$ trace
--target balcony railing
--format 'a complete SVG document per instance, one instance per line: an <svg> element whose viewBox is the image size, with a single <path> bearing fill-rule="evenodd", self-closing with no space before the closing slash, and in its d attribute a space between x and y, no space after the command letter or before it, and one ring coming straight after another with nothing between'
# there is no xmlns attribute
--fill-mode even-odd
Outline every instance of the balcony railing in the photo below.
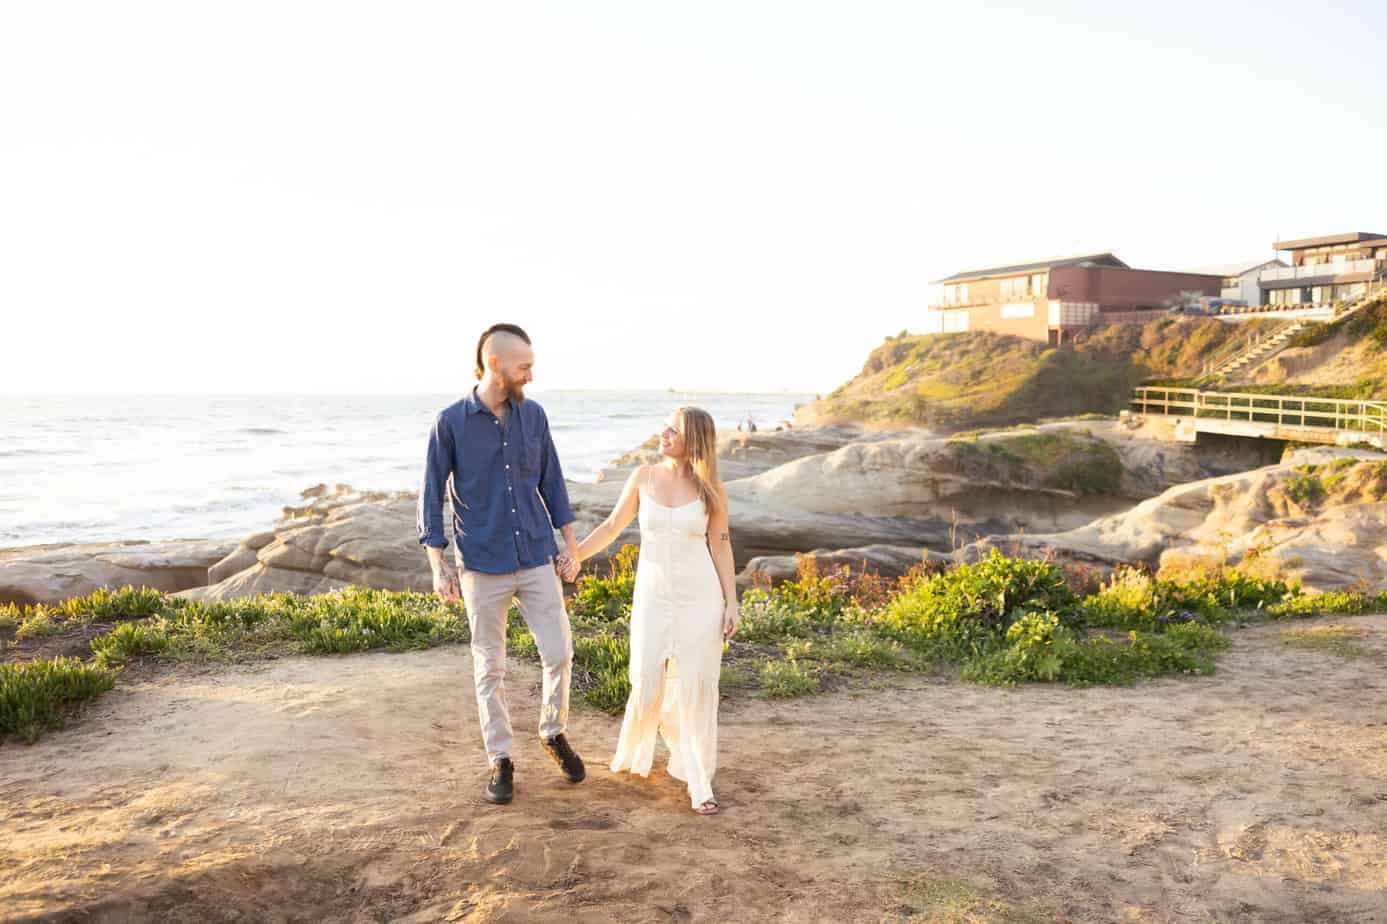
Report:
<svg viewBox="0 0 1387 924"><path fill-rule="evenodd" d="M1273 268L1262 271L1259 275L1260 281L1273 281L1334 276L1355 273L1375 273L1380 265L1380 261L1372 259L1361 259L1336 263L1325 263L1292 267Z"/></svg>

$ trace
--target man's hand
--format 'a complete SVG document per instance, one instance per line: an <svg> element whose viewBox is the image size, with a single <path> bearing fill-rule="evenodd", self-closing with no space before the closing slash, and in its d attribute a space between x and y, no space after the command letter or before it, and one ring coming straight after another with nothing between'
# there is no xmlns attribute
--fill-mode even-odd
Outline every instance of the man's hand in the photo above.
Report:
<svg viewBox="0 0 1387 924"><path fill-rule="evenodd" d="M735 601L726 605L722 620L722 631L724 639L730 640L736 633L740 624L740 617L738 603Z"/></svg>
<svg viewBox="0 0 1387 924"><path fill-rule="evenodd" d="M565 583L571 583L575 580L581 570L581 566L577 559L567 554L560 554L555 560L555 565L559 575Z"/></svg>
<svg viewBox="0 0 1387 924"><path fill-rule="evenodd" d="M446 603L453 603L458 601L460 594L459 582L457 573L445 564L440 564L432 569L432 575L433 589L442 601Z"/></svg>

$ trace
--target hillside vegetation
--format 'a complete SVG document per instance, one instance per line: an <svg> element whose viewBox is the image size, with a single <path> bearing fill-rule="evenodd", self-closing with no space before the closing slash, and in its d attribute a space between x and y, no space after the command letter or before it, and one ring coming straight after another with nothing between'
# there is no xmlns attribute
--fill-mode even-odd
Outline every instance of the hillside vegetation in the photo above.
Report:
<svg viewBox="0 0 1387 924"><path fill-rule="evenodd" d="M1058 349L1017 337L984 332L891 337L872 352L859 375L821 400L800 409L801 420L823 422L841 420L919 424L944 432L1092 413L1113 414L1125 407L1131 388L1148 378L1199 376L1206 363L1234 349L1253 330L1247 324L1235 327L1210 319L1165 318L1145 324L1130 323L1101 328L1073 344Z"/></svg>
<svg viewBox="0 0 1387 924"><path fill-rule="evenodd" d="M1249 382L1231 382L1221 387L1238 390L1349 399L1387 399L1387 299L1386 295L1348 317L1329 323L1313 325L1296 336L1289 348L1258 369Z"/></svg>

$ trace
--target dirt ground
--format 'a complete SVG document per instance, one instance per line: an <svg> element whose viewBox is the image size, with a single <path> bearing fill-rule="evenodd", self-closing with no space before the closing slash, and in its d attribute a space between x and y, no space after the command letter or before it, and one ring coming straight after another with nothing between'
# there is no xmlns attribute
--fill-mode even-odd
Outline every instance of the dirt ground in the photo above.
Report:
<svg viewBox="0 0 1387 924"><path fill-rule="evenodd" d="M197 922L674 921L1205 922L1387 922L1387 616L1338 620L1362 630L1358 658L1288 645L1283 625L1240 631L1215 677L1092 690L1040 687L1000 690L918 675L792 702L725 699L717 790L725 811L712 819L694 816L678 784L658 770L646 781L606 771L619 722L589 710L576 710L569 737L589 761L588 782L566 785L531 736L520 736L515 803L494 808L479 799L485 778L466 649L277 661L248 667L160 674L116 688L65 729L34 744L0 747L0 917L7 921ZM509 694L518 727L534 727L538 672L523 662L514 665Z"/></svg>

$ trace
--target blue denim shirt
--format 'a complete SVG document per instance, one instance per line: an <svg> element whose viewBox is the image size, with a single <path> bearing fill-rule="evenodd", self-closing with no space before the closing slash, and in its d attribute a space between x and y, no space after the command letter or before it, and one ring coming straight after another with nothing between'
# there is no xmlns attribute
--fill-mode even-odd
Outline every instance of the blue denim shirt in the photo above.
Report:
<svg viewBox="0 0 1387 924"><path fill-rule="evenodd" d="M505 574L546 564L558 553L553 531L574 521L562 472L543 408L533 400L508 401L509 410L503 423L480 401L475 387L468 396L443 410L437 417L429 437L425 473L416 511L419 544L443 549L449 544L443 526L443 498L449 497L453 511L453 532L466 568L484 573Z"/></svg>

